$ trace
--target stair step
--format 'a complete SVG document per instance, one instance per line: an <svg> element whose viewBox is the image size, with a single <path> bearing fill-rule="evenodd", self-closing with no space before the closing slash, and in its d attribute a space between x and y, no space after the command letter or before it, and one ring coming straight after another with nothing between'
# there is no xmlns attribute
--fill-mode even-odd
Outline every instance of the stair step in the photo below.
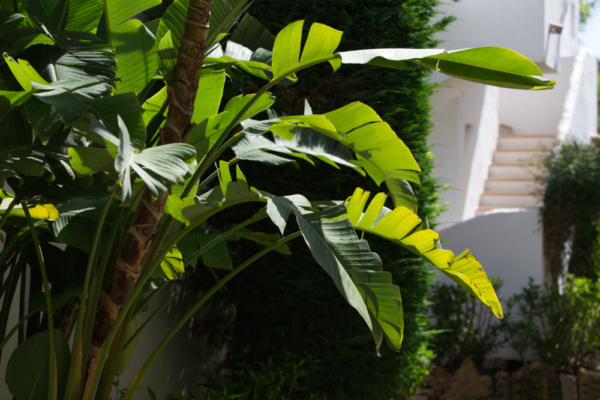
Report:
<svg viewBox="0 0 600 400"><path fill-rule="evenodd" d="M524 192L519 193L505 192L484 192L481 198L480 206L485 207L485 206L496 207L509 207L532 208L539 206L540 198L536 194Z"/></svg>
<svg viewBox="0 0 600 400"><path fill-rule="evenodd" d="M502 134L499 137L497 149L520 149L539 150L543 148L552 148L556 139L556 135L524 135Z"/></svg>
<svg viewBox="0 0 600 400"><path fill-rule="evenodd" d="M536 208L538 207L503 207L485 206L481 206L483 207L479 207L476 213L477 216L486 214L490 213L494 211L504 211L513 212L522 210L527 209L531 209Z"/></svg>
<svg viewBox="0 0 600 400"><path fill-rule="evenodd" d="M521 192L531 193L537 190L538 186L533 178L513 178L493 177L489 177L486 182L485 187L485 192L507 192L516 193Z"/></svg>
<svg viewBox="0 0 600 400"><path fill-rule="evenodd" d="M490 166L489 177L517 178L532 178L536 175L541 173L540 167L527 163L495 163Z"/></svg>
<svg viewBox="0 0 600 400"><path fill-rule="evenodd" d="M493 159L493 163L528 163L536 160L536 157L541 156L541 154L538 150L528 149L499 149L494 152Z"/></svg>

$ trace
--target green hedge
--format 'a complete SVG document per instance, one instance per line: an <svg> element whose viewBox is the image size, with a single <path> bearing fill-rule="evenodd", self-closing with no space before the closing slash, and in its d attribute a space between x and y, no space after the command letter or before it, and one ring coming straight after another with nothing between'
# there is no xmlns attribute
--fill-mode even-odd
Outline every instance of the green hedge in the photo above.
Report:
<svg viewBox="0 0 600 400"><path fill-rule="evenodd" d="M223 298L238 305L233 344L235 354L244 354L247 362L261 362L282 357L284 349L303 358L308 355L322 361L301 381L308 391L334 400L353 399L389 400L415 391L427 370L432 354L427 349L427 319L424 315L431 278L429 267L406 252L369 236L371 247L382 256L385 268L393 272L395 283L401 286L405 317L405 337L401 353L396 354L384 349L380 358L376 356L371 336L363 322L344 301L327 275L315 264L302 242L291 245L293 256L271 255L230 284ZM439 211L437 204L440 185L431 178L433 163L426 140L431 126L429 97L433 87L424 82L428 72L422 69L403 72L364 68L343 68L334 75L327 65L300 73L298 84L274 89L279 112L302 113L305 98L309 101L315 113L325 112L359 100L373 107L391 126L410 148L422 169L422 186L415 188L420 204L419 215L432 221ZM313 22L320 22L345 31L340 50L381 47L434 48L433 33L445 27L452 19L446 18L435 24L430 23L437 0L373 0L366 2L351 0L297 0L283 3L275 0L257 0L250 12L275 34L287 24L299 19L306 19L305 28ZM300 193L317 200L326 192L328 198L345 199L357 185L374 192L386 190L377 187L369 180L349 171L341 175L322 163L318 169L304 163L298 168L291 166L274 169L260 165L242 165L251 183L252 176L272 175L264 190L277 194Z"/></svg>

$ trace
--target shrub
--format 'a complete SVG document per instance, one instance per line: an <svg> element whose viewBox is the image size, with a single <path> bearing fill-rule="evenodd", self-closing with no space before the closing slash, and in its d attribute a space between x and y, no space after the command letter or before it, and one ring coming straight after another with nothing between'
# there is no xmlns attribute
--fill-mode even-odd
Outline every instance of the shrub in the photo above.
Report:
<svg viewBox="0 0 600 400"><path fill-rule="evenodd" d="M499 324L490 311L480 306L476 298L453 285L441 284L434 289L431 309L434 324L433 328L439 333L433 338L434 351L438 358L438 362L453 370L459 367L465 358L471 358L478 366L482 365L484 360L494 351L504 343L504 339L501 333ZM490 278L497 293L502 286L502 281L497 278Z"/></svg>
<svg viewBox="0 0 600 400"><path fill-rule="evenodd" d="M542 159L543 173L537 178L544 192L541 211L544 234L544 256L547 263L553 284L558 284L558 278L563 272L563 263L567 261L567 271L576 276L596 278L600 261L600 232L597 227L600 216L600 143L595 141L589 145L572 142L565 142Z"/></svg>
<svg viewBox="0 0 600 400"><path fill-rule="evenodd" d="M382 358L375 357L369 350L371 343L351 314L341 309L337 293L329 287L307 257L292 243L293 259L276 255L272 263L261 266L261 280L257 282L250 276L242 276L225 296L238 305L236 344L238 351L247 346L251 348L248 357L257 361L266 360L283 345L298 354L313 355L321 360L323 371L311 373L308 381L315 392L323 392L333 399L357 398L388 399L399 394L409 395L416 391L428 371L433 354L428 347L427 299L432 279L427 263L408 252L396 250L377 238L369 238L369 242L382 258L384 264L393 274L395 282L401 283L405 328L405 337L401 353L386 352ZM427 82L428 71L417 69L392 73L388 70L368 68L344 68L333 75L324 68L305 71L296 85L276 88L279 101L275 106L280 113L294 114L302 111L305 99L309 101L315 112L325 112L352 101L364 102L386 117L386 121L411 150L421 168L421 186L413 186L419 205L419 217L427 218L432 227L440 210L438 201L440 184L432 178L433 160L427 141L431 125L429 99L433 86ZM340 1L296 0L285 8L276 0L261 0L256 2L250 12L274 33L296 19L323 22L344 31L342 46L349 49L357 46L421 48L435 47L434 33L445 28L453 18L445 17L433 24L436 0L409 1L405 0ZM292 166L279 168L264 190L292 190L311 196L319 196L323 193L344 195L343 187L365 181L350 172L333 174L326 168L313 169L302 167L302 173ZM260 176L265 172L256 168L254 172L246 167L247 174ZM305 334L306 330L319 334L317 341ZM295 289L303 293L302 297L291 294ZM365 188L374 191L378 188L373 184ZM250 295L255 302L245 301ZM321 304L332 304L324 309Z"/></svg>
<svg viewBox="0 0 600 400"><path fill-rule="evenodd" d="M572 372L579 367L597 367L600 355L600 282L585 278L578 278L568 274L562 293L556 285L547 290L530 280L523 292L512 297L507 303L507 318L502 323L502 330L511 345L521 356L525 363L525 354L529 349L533 349L541 361L559 370L567 370ZM516 318L511 316L517 308Z"/></svg>

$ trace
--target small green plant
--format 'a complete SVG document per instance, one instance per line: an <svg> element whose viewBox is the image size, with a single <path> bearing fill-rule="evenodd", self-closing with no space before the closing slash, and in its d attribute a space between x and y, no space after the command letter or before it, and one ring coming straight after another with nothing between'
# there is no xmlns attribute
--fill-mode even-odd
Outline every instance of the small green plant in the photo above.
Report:
<svg viewBox="0 0 600 400"><path fill-rule="evenodd" d="M596 278L600 261L600 233L598 229L598 221L600 217L600 143L595 141L588 145L575 142L565 142L542 159L543 173L537 179L543 191L543 202L541 211L544 234L544 255L553 284L557 284L559 278L563 273L564 263L567 259L567 271L576 276Z"/></svg>
<svg viewBox="0 0 600 400"><path fill-rule="evenodd" d="M547 290L530 280L528 286L519 294L512 297L507 303L508 310L507 317L501 324L503 334L507 337L509 343L521 356L525 363L525 353L531 349L536 351L541 361L559 370L573 370L579 367L595 367L598 363L600 355L600 282L568 275L562 293L556 285Z"/></svg>
<svg viewBox="0 0 600 400"><path fill-rule="evenodd" d="M313 393L306 393L306 389L302 385L302 380L308 376L309 372L319 370L318 361L309 356L301 359L296 355L284 350L281 359L276 362L271 358L264 362L248 362L246 356L248 352L247 347L243 353L233 356L234 361L232 371L212 373L207 370L208 382L201 386L202 398L213 400L228 400L232 399L249 400L326 400L326 396L320 396ZM165 400L197 400L193 395L183 393L176 395L172 395Z"/></svg>
<svg viewBox="0 0 600 400"><path fill-rule="evenodd" d="M481 307L476 298L455 286L441 284L436 289L432 298L432 312L435 322L434 329L438 331L433 341L435 352L442 363L451 369L457 369L465 358L472 358L477 365L481 365L487 356L504 343L499 326L492 314L485 307ZM495 277L490 279L496 292L502 287L503 282L499 278Z"/></svg>

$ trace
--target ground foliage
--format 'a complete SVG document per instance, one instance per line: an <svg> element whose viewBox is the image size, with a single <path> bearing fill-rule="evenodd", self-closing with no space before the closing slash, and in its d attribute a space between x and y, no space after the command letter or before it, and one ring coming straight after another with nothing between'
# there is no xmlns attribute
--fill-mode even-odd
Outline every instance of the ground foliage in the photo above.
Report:
<svg viewBox="0 0 600 400"><path fill-rule="evenodd" d="M544 193L541 210L544 233L544 247L545 257L550 266L550 270L555 281L563 272L563 262L567 259L567 271L576 276L597 279L600 263L600 233L598 227L600 216L600 143L595 141L589 145L572 142L564 143L542 159L543 173L537 178Z"/></svg>
<svg viewBox="0 0 600 400"><path fill-rule="evenodd" d="M436 358L436 364L442 365L452 372L456 371L467 357L472 359L480 370L485 360L489 356L506 342L502 333L500 321L494 318L493 314L479 305L475 297L458 289L455 285L441 284L435 287L433 291L431 311L433 319L433 327L438 332L434 337L432 342ZM491 281L498 294L503 284L502 280L492 276Z"/></svg>
<svg viewBox="0 0 600 400"><path fill-rule="evenodd" d="M385 399L413 392L426 374L432 354L427 348L428 324L423 314L426 307L428 289L432 278L425 262L403 251L391 248L375 237L369 237L369 243L381 256L385 266L394 274L394 283L401 283L405 325L405 337L400 354L385 351L380 359L371 350L371 340L353 314L344 309L335 288L331 287L308 254L302 253L300 243L290 244L294 257L272 255L260 265L260 279L250 275L241 276L224 295L226 304L231 301L237 304L236 330L233 336L236 355L248 347L245 357L250 363L270 359L277 361L283 347L303 357L308 355L320 360L320 369L304 379L311 392L324 394L333 399ZM359 100L373 107L409 147L423 171L420 176L423 185L414 187L419 203L419 216L432 222L439 211L438 195L441 185L431 177L433 162L426 140L430 127L430 107L428 99L433 87L425 82L428 72L420 69L399 72L370 68L347 68L332 75L325 65L300 73L298 84L276 88L275 93L279 101L276 106L279 113L301 114L307 99L315 113L327 112L349 102ZM432 23L436 1L429 0L411 1L378 0L369 2L301 0L290 3L283 9L277 1L264 0L254 3L251 13L274 33L293 20L319 21L344 31L341 50L359 47L392 47L423 48L434 47L433 33L446 27L451 17ZM275 176L273 168L250 164L245 169L248 176L267 177L265 190L284 193L290 190L314 198L346 196L345 188L355 186L360 178L358 174L321 165L318 169L302 164L299 170L296 166L279 166ZM249 80L239 90L251 92L257 88ZM376 192L376 186L366 188Z"/></svg>
<svg viewBox="0 0 600 400"><path fill-rule="evenodd" d="M546 288L535 284L532 278L522 292L515 295L508 300L506 319L501 322L501 331L512 348L518 352L524 363L527 355L532 349L537 355L537 359L562 372L574 373L581 367L593 369L597 368L600 356L600 282L587 278L578 278L568 274L562 288L555 286Z"/></svg>

